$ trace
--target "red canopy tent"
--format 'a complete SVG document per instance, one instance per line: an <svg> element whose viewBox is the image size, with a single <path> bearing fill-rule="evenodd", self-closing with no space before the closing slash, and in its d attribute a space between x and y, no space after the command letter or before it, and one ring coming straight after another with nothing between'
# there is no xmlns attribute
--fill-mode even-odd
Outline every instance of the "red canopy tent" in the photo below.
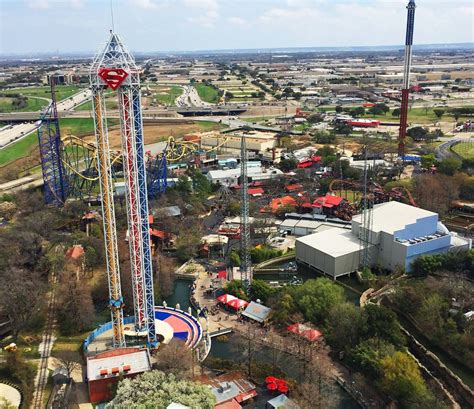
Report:
<svg viewBox="0 0 474 409"><path fill-rule="evenodd" d="M303 324L296 323L287 327L287 330L300 336L311 342L313 342L317 340L321 337L322 337L322 333L318 330L307 326Z"/></svg>
<svg viewBox="0 0 474 409"><path fill-rule="evenodd" d="M227 272L226 270L222 270L217 273L219 279L227 279Z"/></svg>
<svg viewBox="0 0 474 409"><path fill-rule="evenodd" d="M237 310L247 306L249 303L246 301L239 299L235 299L228 302L227 301L227 305Z"/></svg>
<svg viewBox="0 0 474 409"><path fill-rule="evenodd" d="M229 294L224 294L218 297L217 296L217 301L222 303L227 304L230 302L228 301L237 300L237 297L234 296Z"/></svg>
<svg viewBox="0 0 474 409"><path fill-rule="evenodd" d="M267 385L267 389L271 391L274 391L278 389L278 387L276 383L268 383Z"/></svg>

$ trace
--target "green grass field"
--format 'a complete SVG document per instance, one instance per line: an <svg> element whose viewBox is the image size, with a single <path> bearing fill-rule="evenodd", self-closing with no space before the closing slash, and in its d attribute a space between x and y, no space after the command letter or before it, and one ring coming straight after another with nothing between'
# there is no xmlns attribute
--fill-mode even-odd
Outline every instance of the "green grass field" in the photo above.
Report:
<svg viewBox="0 0 474 409"><path fill-rule="evenodd" d="M0 167L10 162L29 155L37 146L38 142L37 136L37 132L35 131L11 145L1 150L0 151ZM65 118L60 120L60 128L62 136L70 134L77 135L92 134L94 131L94 124L92 118ZM108 119L108 125L113 126L118 124L118 119Z"/></svg>
<svg viewBox="0 0 474 409"><path fill-rule="evenodd" d="M12 103L14 100L14 98L6 97L0 97L0 112L6 113L15 112L27 112L38 111L47 106L49 104L46 100L30 96L27 96L27 103L26 107L20 109L13 106Z"/></svg>
<svg viewBox="0 0 474 409"><path fill-rule="evenodd" d="M26 96L30 96L43 97L51 100L50 87L48 86L42 86L40 87L34 87L14 88L10 89L0 90L0 93L8 94L12 94L19 93ZM77 93L81 88L75 85L63 85L59 86L56 86L56 96L58 101L69 97Z"/></svg>
<svg viewBox="0 0 474 409"><path fill-rule="evenodd" d="M153 93L151 97L153 99L155 99L160 103L164 105L174 106L176 98L180 96L183 92L182 88L178 86L161 86L152 88Z"/></svg>
<svg viewBox="0 0 474 409"><path fill-rule="evenodd" d="M206 102L213 103L217 103L219 99L218 92L217 90L210 86L200 83L194 85L201 99Z"/></svg>
<svg viewBox="0 0 474 409"><path fill-rule="evenodd" d="M110 98L106 98L106 109L113 110L119 109L118 108L118 103L116 99ZM88 101L76 108L75 107L75 111L92 111L92 101Z"/></svg>
<svg viewBox="0 0 474 409"><path fill-rule="evenodd" d="M0 151L0 167L12 161L17 159L28 155L38 144L37 133L35 132L28 135L17 142L1 150Z"/></svg>
<svg viewBox="0 0 474 409"><path fill-rule="evenodd" d="M466 159L474 159L474 142L464 142L454 145L452 149L452 150L463 158Z"/></svg>
<svg viewBox="0 0 474 409"><path fill-rule="evenodd" d="M408 124L422 124L424 125L433 124L437 122L454 122L454 117L449 114L450 107L432 107L428 108L413 108L408 110ZM385 115L371 115L366 109L366 114L361 118L376 119L385 122L399 122L399 117L392 115L393 109ZM439 120L434 113L434 109L442 109L446 112ZM317 108L321 111L334 111L336 106L324 106ZM458 121L464 121L470 119L469 117L461 117Z"/></svg>

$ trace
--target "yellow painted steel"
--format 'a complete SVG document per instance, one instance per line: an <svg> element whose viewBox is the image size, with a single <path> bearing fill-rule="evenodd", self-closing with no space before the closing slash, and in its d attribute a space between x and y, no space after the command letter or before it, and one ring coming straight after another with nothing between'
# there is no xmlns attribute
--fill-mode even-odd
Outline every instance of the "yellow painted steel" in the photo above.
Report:
<svg viewBox="0 0 474 409"><path fill-rule="evenodd" d="M104 132L101 108L101 95L97 92L94 96L94 108L95 112L98 161L101 188L104 213L103 218L105 239L108 255L109 286L111 293L112 299L116 300L121 297L121 293L119 279L119 267L117 264L117 245L116 241L114 215L112 209L113 203L109 202L111 195L107 194L111 192L112 187L109 180L107 167L110 162L107 157L109 154L107 137ZM122 313L122 309L111 306L111 310L113 315L113 330L115 343L121 344L124 339L124 333Z"/></svg>

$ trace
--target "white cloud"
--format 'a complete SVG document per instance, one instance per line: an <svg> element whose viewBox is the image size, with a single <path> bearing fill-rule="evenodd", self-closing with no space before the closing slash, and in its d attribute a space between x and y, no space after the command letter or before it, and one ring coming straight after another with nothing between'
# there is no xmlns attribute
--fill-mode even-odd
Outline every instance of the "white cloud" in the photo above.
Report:
<svg viewBox="0 0 474 409"><path fill-rule="evenodd" d="M133 5L142 9L149 10L158 9L159 7L159 5L153 0L131 0L131 1Z"/></svg>
<svg viewBox="0 0 474 409"><path fill-rule="evenodd" d="M28 6L33 9L46 9L50 8L51 4L50 4L49 0L29 0L28 2Z"/></svg>
<svg viewBox="0 0 474 409"><path fill-rule="evenodd" d="M219 17L219 5L217 0L183 0L184 6L197 10L195 11L200 15L196 16L188 17L187 19L190 23L199 25L206 28L213 28L216 22Z"/></svg>
<svg viewBox="0 0 474 409"><path fill-rule="evenodd" d="M70 0L71 6L76 9L83 8L84 6L84 0Z"/></svg>
<svg viewBox="0 0 474 409"><path fill-rule="evenodd" d="M243 18L235 16L231 17L228 17L226 20L231 24L238 26L244 26L248 24L248 21Z"/></svg>

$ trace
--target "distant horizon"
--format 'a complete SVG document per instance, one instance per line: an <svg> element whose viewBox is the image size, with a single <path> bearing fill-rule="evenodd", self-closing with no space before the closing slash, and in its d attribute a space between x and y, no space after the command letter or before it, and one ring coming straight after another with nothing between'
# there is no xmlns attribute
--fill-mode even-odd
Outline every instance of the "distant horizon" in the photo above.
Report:
<svg viewBox="0 0 474 409"><path fill-rule="evenodd" d="M153 51L131 50L132 54L139 55L182 55L193 54L197 55L208 54L213 54L220 55L230 53L238 54L253 53L257 53L268 54L278 52L298 53L299 52L329 52L333 51L348 52L366 51L379 52L397 50L403 51L404 45L400 44L398 45L371 45L367 46L361 45L335 46L305 46L283 47L274 47L223 49L171 50L159 50ZM87 51L67 52L56 51L12 53L0 53L1 58L13 57L25 59L37 57L87 57L95 55L96 51ZM463 42L459 43L431 43L414 45L414 50L433 49L433 50L454 49L469 49L474 48L474 42Z"/></svg>
<svg viewBox="0 0 474 409"><path fill-rule="evenodd" d="M344 48L351 47L355 44L360 47L379 47L405 43L408 0L46 0L0 0L0 55L63 54L93 54L105 43L110 28L120 35L128 49L141 53L192 52L210 50L284 49L312 47ZM452 44L469 43L474 41L473 29L474 11L472 0L419 0L417 4L414 35L414 44Z"/></svg>

